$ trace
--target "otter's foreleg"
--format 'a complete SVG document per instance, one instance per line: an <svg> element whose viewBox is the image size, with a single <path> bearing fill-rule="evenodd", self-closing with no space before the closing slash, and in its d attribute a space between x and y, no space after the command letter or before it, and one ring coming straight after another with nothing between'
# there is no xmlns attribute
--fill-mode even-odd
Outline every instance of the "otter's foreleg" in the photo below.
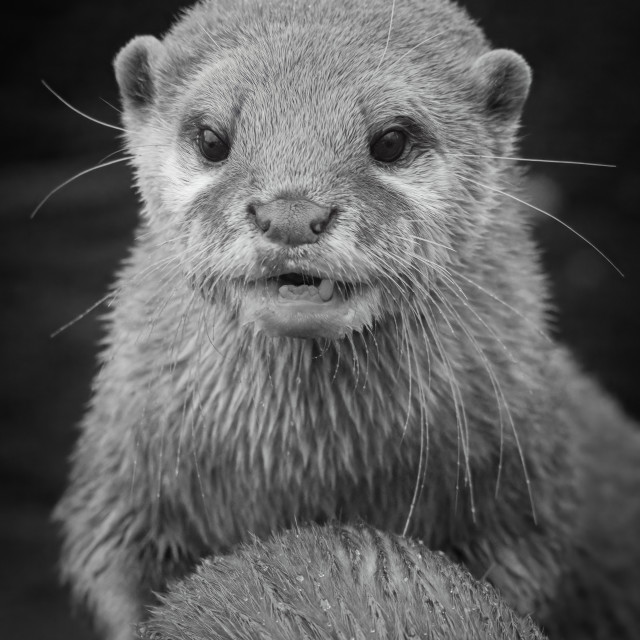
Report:
<svg viewBox="0 0 640 640"><path fill-rule="evenodd" d="M162 589L169 578L183 575L203 551L184 528L163 528L158 514L165 510L162 504L131 489L131 482L126 482L113 469L108 472L97 465L91 474L86 449L82 457L77 459L72 482L55 513L55 517L61 524L63 539L61 570L63 578L70 586L76 601L87 606L94 616L97 625L108 640L130 640L135 637L135 625L145 618L147 607L155 602L153 593Z"/></svg>
<svg viewBox="0 0 640 640"><path fill-rule="evenodd" d="M100 485L100 478L96 477L83 482L78 480L71 485L55 513L55 518L62 523L63 539L63 550L61 560L61 572L64 580L71 588L75 601L84 605L92 612L96 623L108 640L130 640L135 637L135 624L143 618L143 596L146 570L141 559L140 547L143 543L144 524L121 494L105 490L105 485Z"/></svg>

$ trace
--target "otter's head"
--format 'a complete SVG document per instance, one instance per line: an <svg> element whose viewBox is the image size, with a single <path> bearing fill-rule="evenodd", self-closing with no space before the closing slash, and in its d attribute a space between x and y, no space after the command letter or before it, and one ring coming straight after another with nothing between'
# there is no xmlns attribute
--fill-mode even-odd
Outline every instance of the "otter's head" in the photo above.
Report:
<svg viewBox="0 0 640 640"><path fill-rule="evenodd" d="M398 2L390 30L389 2L317 3L243 3L242 10L213 3L199 4L161 41L149 36L135 38L118 55L115 66L124 105L129 149L135 155L139 187L147 204L148 226L179 255L188 282L209 300L270 335L312 338L338 338L399 316L415 317L446 275L448 266L481 246L490 226L492 195L476 185L495 178L491 164L478 156L504 153L510 144L530 81L525 61L511 51L490 51L479 30L460 9L439 0L410 7Z"/></svg>

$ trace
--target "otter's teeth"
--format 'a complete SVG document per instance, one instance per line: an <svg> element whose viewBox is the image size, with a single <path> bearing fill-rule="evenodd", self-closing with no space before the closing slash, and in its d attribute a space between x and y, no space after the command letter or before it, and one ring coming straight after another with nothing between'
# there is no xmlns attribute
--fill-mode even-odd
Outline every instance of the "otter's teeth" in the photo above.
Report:
<svg viewBox="0 0 640 640"><path fill-rule="evenodd" d="M279 288L279 297L288 300L296 300L300 301L307 300L320 302L318 290L315 286L309 285L284 285Z"/></svg>
<svg viewBox="0 0 640 640"><path fill-rule="evenodd" d="M333 297L334 282L328 279L322 279L322 280L318 288L318 292L321 299L325 302L329 301Z"/></svg>
<svg viewBox="0 0 640 640"><path fill-rule="evenodd" d="M332 299L333 295L334 285L333 281L326 279L322 279L318 287L311 285L283 285L278 288L278 297L285 300L294 300L301 301L306 300L318 302L326 302Z"/></svg>

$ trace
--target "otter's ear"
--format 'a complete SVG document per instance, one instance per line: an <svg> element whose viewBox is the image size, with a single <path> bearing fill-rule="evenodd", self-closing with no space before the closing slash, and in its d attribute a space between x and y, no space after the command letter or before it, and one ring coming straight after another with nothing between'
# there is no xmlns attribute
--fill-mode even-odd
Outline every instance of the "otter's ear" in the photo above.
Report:
<svg viewBox="0 0 640 640"><path fill-rule="evenodd" d="M156 90L153 69L153 61L162 53L162 43L153 36L137 36L120 50L114 61L115 72L123 103L126 108L138 111L152 104L155 97Z"/></svg>
<svg viewBox="0 0 640 640"><path fill-rule="evenodd" d="M487 115L497 123L508 125L513 123L518 119L527 96L531 82L531 72L529 66L521 56L513 51L505 49L497 49L484 54L476 61L473 67L474 81L477 93L484 105Z"/></svg>

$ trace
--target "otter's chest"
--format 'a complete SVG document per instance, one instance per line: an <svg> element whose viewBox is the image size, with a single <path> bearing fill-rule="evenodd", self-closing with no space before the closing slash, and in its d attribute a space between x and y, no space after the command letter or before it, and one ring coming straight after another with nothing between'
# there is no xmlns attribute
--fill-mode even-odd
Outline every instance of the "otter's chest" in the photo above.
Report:
<svg viewBox="0 0 640 640"><path fill-rule="evenodd" d="M407 405L375 390L348 385L338 378L326 382L317 375L276 380L256 374L252 381L215 377L179 411L175 411L165 427L173 432L172 443L180 443L179 474L169 468L164 481L167 499L177 505L190 505L189 518L197 521L197 528L207 531L211 546L227 547L246 537L247 532L262 535L296 522L362 518L373 522L384 514L385 526L401 530L420 478L420 457L425 455L424 435L412 421L407 422Z"/></svg>

